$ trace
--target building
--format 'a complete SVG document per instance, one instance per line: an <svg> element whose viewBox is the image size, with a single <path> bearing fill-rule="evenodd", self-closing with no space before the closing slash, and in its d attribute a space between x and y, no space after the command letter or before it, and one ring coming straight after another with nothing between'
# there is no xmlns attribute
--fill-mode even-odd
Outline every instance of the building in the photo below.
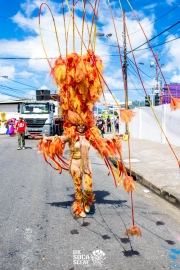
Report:
<svg viewBox="0 0 180 270"><path fill-rule="evenodd" d="M180 98L180 84L178 83L171 83L169 84L165 84L164 86L164 90L162 96L162 104L169 104L171 102L171 98L169 94L169 92L167 86L168 86L171 93L173 97L175 97Z"/></svg>

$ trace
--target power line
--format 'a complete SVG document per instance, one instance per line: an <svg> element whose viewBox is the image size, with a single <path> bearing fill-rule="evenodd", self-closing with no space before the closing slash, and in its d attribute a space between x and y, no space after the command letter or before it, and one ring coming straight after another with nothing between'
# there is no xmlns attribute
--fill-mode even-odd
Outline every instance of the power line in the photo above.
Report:
<svg viewBox="0 0 180 270"><path fill-rule="evenodd" d="M150 25L159 20L171 12L175 9L180 6L180 4L179 4L173 8L169 11L155 20L153 21L149 24L145 26L144 27L144 28ZM140 29L134 32L129 34L130 35L132 35L142 30Z"/></svg>
<svg viewBox="0 0 180 270"><path fill-rule="evenodd" d="M143 71L142 72L142 68L141 70L138 66L138 68L143 74L152 79L153 78L155 77L150 76ZM134 62L128 57L128 61L130 61L129 64L130 62L135 66ZM136 72L137 74L137 71Z"/></svg>
<svg viewBox="0 0 180 270"><path fill-rule="evenodd" d="M155 45L152 46L152 48L164 45L165 44L171 42L180 38L180 37L176 37L178 38L175 38L171 40L165 42ZM140 51L150 49L150 47L146 48L137 50L135 51Z"/></svg>
<svg viewBox="0 0 180 270"><path fill-rule="evenodd" d="M35 60L44 60L47 58L41 58L25 57L0 57L0 60L32 60L30 59ZM171 42L180 38L180 37L176 37L178 38L175 38L171 40L169 40L165 42L155 45L150 46L152 47L152 48L164 45L165 44ZM141 51L148 50L151 48L149 47L141 49L135 49L131 51L128 52L127 54L128 54L133 51L135 50L137 51ZM119 56L119 54L106 54L104 55L100 55L100 57L107 56ZM49 59L55 59L58 57L49 57ZM110 45L108 45L104 43L104 45L115 47L116 46ZM144 45L145 43L141 45L138 48Z"/></svg>
<svg viewBox="0 0 180 270"><path fill-rule="evenodd" d="M7 78L4 78L10 81L12 81L19 84L27 86L32 88L37 89L37 87L31 86L17 81Z"/></svg>
<svg viewBox="0 0 180 270"><path fill-rule="evenodd" d="M163 31L161 32L157 35L150 39L149 38L149 42L161 35L167 31L175 26L180 23L180 19L179 21L169 27ZM148 43L148 41L146 41L146 42L140 45L134 49L126 53L129 54L131 52L136 50L144 45Z"/></svg>

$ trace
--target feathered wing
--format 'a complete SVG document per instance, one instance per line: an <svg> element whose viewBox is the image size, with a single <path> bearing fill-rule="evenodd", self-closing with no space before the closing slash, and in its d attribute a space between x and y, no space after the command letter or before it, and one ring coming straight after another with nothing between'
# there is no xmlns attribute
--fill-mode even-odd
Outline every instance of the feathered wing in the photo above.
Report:
<svg viewBox="0 0 180 270"><path fill-rule="evenodd" d="M110 141L106 141L108 140L101 137L99 129L96 127L91 127L86 133L86 137L94 148L98 151L100 155L104 160L106 165L112 174L114 179L114 183L117 188L117 185L121 183L123 179L127 178L127 174L126 169L123 163L122 154L122 148L121 141L116 137L115 137ZM129 192L128 188L126 186L126 191Z"/></svg>
<svg viewBox="0 0 180 270"><path fill-rule="evenodd" d="M42 139L39 141L38 148L39 153L42 153L46 162L54 169L59 171L60 175L62 172L62 170L69 170L69 165L67 162L66 158L64 157L63 156L65 144L63 143L59 137L55 137L53 141L50 141L48 140L44 142Z"/></svg>

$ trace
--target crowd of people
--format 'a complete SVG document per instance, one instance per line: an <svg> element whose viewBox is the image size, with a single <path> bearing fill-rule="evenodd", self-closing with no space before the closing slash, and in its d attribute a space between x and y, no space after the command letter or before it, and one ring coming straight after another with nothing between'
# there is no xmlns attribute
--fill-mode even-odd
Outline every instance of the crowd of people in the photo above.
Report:
<svg viewBox="0 0 180 270"><path fill-rule="evenodd" d="M104 137L105 132L109 133L110 131L110 134L113 130L114 127L115 132L118 133L119 133L119 117L118 115L116 119L111 119L108 115L107 119L103 118L102 116L98 116L96 120L96 125L100 131L101 132L101 136Z"/></svg>
<svg viewBox="0 0 180 270"><path fill-rule="evenodd" d="M27 125L22 116L20 115L18 120L15 118L11 118L7 120L3 121L3 127L5 127L5 134L11 136L11 137L16 135L17 133L18 137L18 146L17 150L25 149L25 136ZM0 123L1 124L0 126L2 126L2 123Z"/></svg>

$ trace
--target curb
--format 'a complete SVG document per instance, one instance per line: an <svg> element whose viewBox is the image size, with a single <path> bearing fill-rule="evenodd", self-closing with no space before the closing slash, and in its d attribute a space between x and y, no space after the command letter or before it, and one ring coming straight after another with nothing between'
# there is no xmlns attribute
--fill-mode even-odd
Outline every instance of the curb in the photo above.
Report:
<svg viewBox="0 0 180 270"><path fill-rule="evenodd" d="M176 207L180 209L180 199L178 198L173 194L165 190L167 189L162 189L154 185L149 181L146 179L141 175L136 173L135 171L131 170L131 175L133 176L134 180L135 181L136 181L143 186L147 187L153 192L160 197L164 199L168 202L175 206ZM114 158L109 158L109 159L113 164L116 168L117 167ZM130 173L130 170L125 165L125 167L129 176Z"/></svg>

